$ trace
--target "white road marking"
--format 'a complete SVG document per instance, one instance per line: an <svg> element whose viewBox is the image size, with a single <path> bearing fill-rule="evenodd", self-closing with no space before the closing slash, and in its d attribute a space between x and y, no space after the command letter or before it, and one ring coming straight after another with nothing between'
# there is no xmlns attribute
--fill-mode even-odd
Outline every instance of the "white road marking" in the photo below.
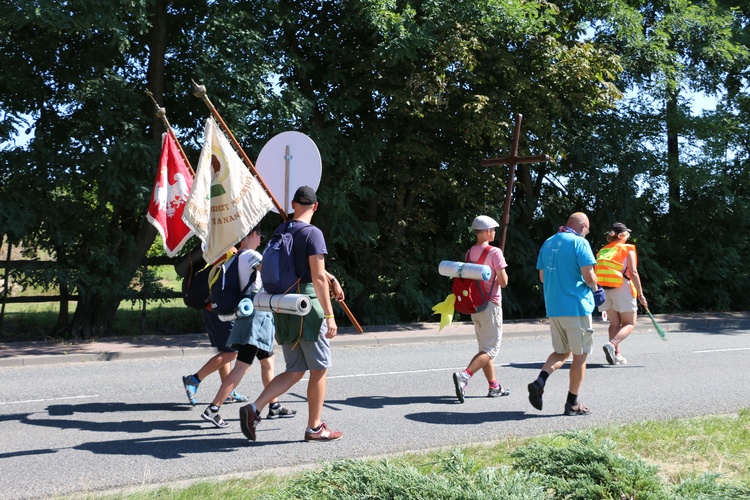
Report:
<svg viewBox="0 0 750 500"><path fill-rule="evenodd" d="M691 351L694 353L703 353L722 352L739 351L750 350L750 347L746 347L744 348L731 348L719 349L703 350Z"/></svg>
<svg viewBox="0 0 750 500"><path fill-rule="evenodd" d="M79 396L72 396L56 398L35 399L29 400L12 401L4 402L0 402L0 405L18 404L27 403L39 402L54 401L59 401L73 399L98 398L100 395L81 395Z"/></svg>
<svg viewBox="0 0 750 500"><path fill-rule="evenodd" d="M405 375L418 373L441 372L450 371L452 372L464 370L465 366L461 367L449 368L424 369L420 370L397 371L373 373L330 376L327 377L327 380L336 379L363 377L385 376L394 375ZM500 364L496 364L495 367L509 366L508 362Z"/></svg>

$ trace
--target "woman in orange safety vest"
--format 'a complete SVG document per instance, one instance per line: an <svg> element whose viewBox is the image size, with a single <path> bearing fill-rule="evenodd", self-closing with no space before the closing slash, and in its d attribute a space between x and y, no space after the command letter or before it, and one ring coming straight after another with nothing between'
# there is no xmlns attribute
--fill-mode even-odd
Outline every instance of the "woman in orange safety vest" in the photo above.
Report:
<svg viewBox="0 0 750 500"><path fill-rule="evenodd" d="M595 271L598 282L605 289L606 301L598 308L601 313L605 311L609 322L609 342L602 347L609 365L617 365L626 364L627 360L620 353L620 343L633 331L637 317L637 300L645 307L649 307L644 295L637 267L637 258L635 245L626 243L632 231L622 223L616 221L606 235L608 243L597 254L597 262L595 266Z"/></svg>

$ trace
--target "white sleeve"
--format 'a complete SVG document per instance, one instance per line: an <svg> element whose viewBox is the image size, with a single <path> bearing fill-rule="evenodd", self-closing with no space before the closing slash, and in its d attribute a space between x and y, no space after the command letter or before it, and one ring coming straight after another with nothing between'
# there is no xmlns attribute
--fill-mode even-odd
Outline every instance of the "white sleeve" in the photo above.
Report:
<svg viewBox="0 0 750 500"><path fill-rule="evenodd" d="M254 250L245 250L238 257L238 270L241 290L245 288L254 270L262 261L262 255ZM259 276L256 276L256 285L251 287L252 290L257 292Z"/></svg>

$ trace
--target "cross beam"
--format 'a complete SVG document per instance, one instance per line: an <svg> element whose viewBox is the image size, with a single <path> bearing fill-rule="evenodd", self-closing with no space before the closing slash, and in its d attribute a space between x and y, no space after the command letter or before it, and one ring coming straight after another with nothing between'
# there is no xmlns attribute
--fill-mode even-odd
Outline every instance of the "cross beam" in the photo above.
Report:
<svg viewBox="0 0 750 500"><path fill-rule="evenodd" d="M515 174L515 169L518 164L524 164L550 161L550 157L546 155L527 156L521 157L518 156L518 148L520 136L520 132L523 115L516 113L516 122L513 137L513 142L510 156L502 158L494 158L486 159L481 161L481 166L494 166L504 164L509 165L509 175L506 189L506 193L503 212L501 234L499 246L504 253L504 249L509 221L509 217Z"/></svg>

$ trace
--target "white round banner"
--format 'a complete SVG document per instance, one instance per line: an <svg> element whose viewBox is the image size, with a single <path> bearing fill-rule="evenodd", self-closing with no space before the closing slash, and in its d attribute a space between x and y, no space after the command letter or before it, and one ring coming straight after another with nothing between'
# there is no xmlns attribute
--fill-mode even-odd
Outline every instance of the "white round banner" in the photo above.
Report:
<svg viewBox="0 0 750 500"><path fill-rule="evenodd" d="M258 173L279 204L290 215L293 211L291 205L294 194L298 187L306 185L316 190L319 186L322 174L322 162L318 148L311 138L301 132L287 131L279 134L270 139L263 147L259 155L255 166ZM273 211L279 213L274 206Z"/></svg>

